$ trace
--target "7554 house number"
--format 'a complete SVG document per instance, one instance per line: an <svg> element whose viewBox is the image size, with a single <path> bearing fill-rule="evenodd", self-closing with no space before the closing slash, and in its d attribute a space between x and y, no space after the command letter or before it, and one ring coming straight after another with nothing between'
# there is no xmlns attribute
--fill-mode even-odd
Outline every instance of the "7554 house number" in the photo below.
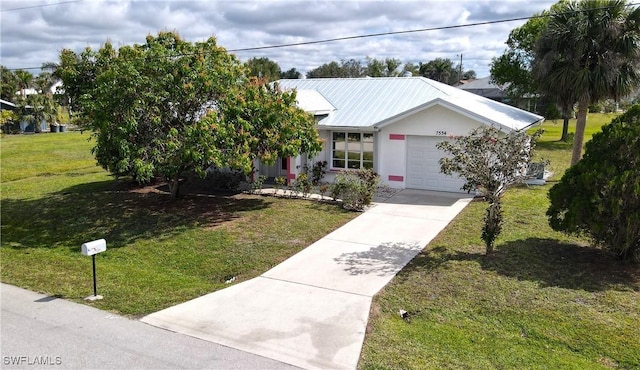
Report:
<svg viewBox="0 0 640 370"><path fill-rule="evenodd" d="M436 136L447 136L447 131L438 130L436 131L435 132Z"/></svg>

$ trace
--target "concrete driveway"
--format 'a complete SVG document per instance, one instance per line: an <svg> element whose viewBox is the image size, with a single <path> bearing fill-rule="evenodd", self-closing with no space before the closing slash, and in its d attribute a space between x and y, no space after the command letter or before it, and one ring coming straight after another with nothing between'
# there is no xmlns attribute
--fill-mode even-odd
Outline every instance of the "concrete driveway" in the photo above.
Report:
<svg viewBox="0 0 640 370"><path fill-rule="evenodd" d="M404 190L387 199L378 201L364 213L259 277L166 309L142 318L143 322L308 369L356 369L364 338L372 297L383 287L456 216L473 198L464 194Z"/></svg>

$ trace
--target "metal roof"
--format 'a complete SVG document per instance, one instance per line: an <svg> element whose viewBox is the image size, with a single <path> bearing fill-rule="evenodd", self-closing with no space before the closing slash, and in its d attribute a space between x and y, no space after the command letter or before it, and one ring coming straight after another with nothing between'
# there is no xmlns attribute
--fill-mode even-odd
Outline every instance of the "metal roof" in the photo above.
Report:
<svg viewBox="0 0 640 370"><path fill-rule="evenodd" d="M311 90L315 90L335 108L328 116L318 122L318 126L327 128L336 127L370 128L371 129L392 123L401 118L437 104L466 115L482 123L496 125L507 131L523 129L542 120L543 117L464 91L454 87L421 77L387 77L383 78L331 78L309 79L286 79L277 81L281 89Z"/></svg>
<svg viewBox="0 0 640 370"><path fill-rule="evenodd" d="M316 90L296 90L296 100L299 107L307 112L313 113L315 115L326 115L337 109L329 102Z"/></svg>

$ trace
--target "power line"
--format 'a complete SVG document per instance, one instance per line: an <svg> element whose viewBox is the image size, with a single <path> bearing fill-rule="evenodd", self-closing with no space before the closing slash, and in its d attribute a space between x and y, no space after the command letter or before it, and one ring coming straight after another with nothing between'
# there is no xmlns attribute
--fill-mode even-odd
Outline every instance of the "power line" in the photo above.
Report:
<svg viewBox="0 0 640 370"><path fill-rule="evenodd" d="M613 6L604 6L606 7L595 8L586 10L572 11L561 13L551 13L549 12L537 15L479 22L457 25L443 26L410 30L395 31L367 34L357 35L326 39L284 44L262 46L254 47L231 49L227 49L228 52L240 52L261 50L310 45L357 39L394 35L425 32L442 30L446 30L495 24L549 17L553 15L586 12L611 8ZM24 68L14 68L9 70L19 70L17 69L29 70L42 69L42 67L28 67ZM640 3L631 3L624 5L628 7L640 5ZM84 1L82 0L74 0L65 3ZM187 54L182 54L186 56Z"/></svg>
<svg viewBox="0 0 640 370"><path fill-rule="evenodd" d="M507 19L480 22L458 25L444 26L411 30L396 31L359 35L350 36L335 38L302 42L285 44L234 49L229 49L228 52L237 52L250 51L279 48L317 44L348 40L383 36L404 34L453 29L503 23L549 17L553 14L546 13L532 16L511 18ZM608 9L610 6L597 8L582 11L584 12L588 11ZM577 13L577 11L570 11L572 12L560 13L554 13L557 14L564 14ZM640 5L640 3L625 4L628 6Z"/></svg>
<svg viewBox="0 0 640 370"><path fill-rule="evenodd" d="M50 6L66 4L81 2L85 0L68 0L70 1L65 1L56 3L44 4L15 8L5 9L1 9L0 12L5 12L22 10L38 8L46 7Z"/></svg>

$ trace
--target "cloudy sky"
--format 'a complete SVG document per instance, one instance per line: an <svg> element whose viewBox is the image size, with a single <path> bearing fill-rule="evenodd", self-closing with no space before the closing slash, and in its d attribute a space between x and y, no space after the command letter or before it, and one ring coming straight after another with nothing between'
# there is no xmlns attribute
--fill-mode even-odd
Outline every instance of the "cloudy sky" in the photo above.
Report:
<svg viewBox="0 0 640 370"><path fill-rule="evenodd" d="M188 41L200 41L215 35L219 44L229 50L303 42L369 34L452 26L530 16L549 7L557 1L539 0L341 1L265 0L261 1L145 0L57 0L53 1L1 0L0 64L8 68L40 67L43 62L57 61L59 53L64 47L78 51L87 46L96 48L109 39L114 45L143 43L146 35L165 30L176 31ZM526 21L514 21L488 25L375 37L302 46L234 52L243 62L252 57L267 57L277 62L283 71L294 67L303 73L333 60L394 57L404 62L426 62L437 57L448 58L457 61L462 53L464 69L474 69L479 77L488 76L490 59L503 53L508 32Z"/></svg>

